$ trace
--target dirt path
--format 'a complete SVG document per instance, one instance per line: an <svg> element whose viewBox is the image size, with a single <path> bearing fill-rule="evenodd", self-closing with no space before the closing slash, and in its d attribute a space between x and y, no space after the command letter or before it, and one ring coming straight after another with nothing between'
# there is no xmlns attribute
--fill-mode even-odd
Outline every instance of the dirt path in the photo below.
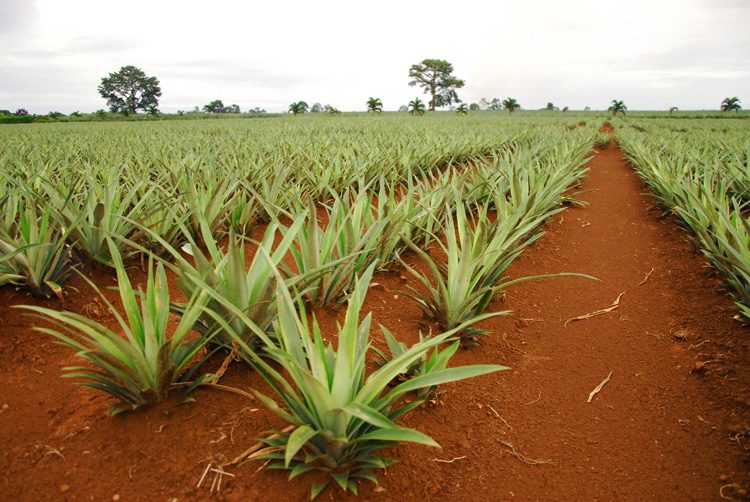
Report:
<svg viewBox="0 0 750 502"><path fill-rule="evenodd" d="M498 375L492 385L486 380L462 384L456 395L473 392L472 398L456 403L453 396L443 399L448 410L473 410L465 424L456 418L440 429L443 434L457 427L466 431L456 447L447 447L439 457L453 464L433 463L417 476L426 492L437 499L516 500L718 500L721 487L733 483L745 484L747 467L744 436L747 430L747 329L734 320L730 302L700 255L693 250L672 218L661 218L661 212L644 193L647 188L621 158L623 154L613 146L594 157L584 189L593 190L579 197L589 205L564 211L547 229L547 234L512 266L515 277L563 271L586 273L600 278L600 282L566 278L522 283L508 292L506 303L516 314L494 330L516 348L511 375ZM564 323L569 319L610 307L622 293L618 309L590 319ZM589 404L589 394L611 373L611 378ZM723 495L742 499L743 492L727 486ZM421 468L415 464L404 470Z"/></svg>
<svg viewBox="0 0 750 502"><path fill-rule="evenodd" d="M750 434L748 329L733 319L732 303L672 218L663 218L618 150L612 147L595 155L582 199L589 205L567 209L547 225L546 233L513 264L511 274L518 277L565 271L591 274L601 281L570 277L528 282L514 286L493 308L514 310L514 316L490 320L483 327L492 331L478 346L459 351L453 364L503 363L512 370L446 386L437 403L416 409L402 423L428 433L443 446L442 450L407 444L382 452L400 462L377 474L381 485L361 484L359 498L329 488L319 500L721 500L720 494L741 501L748 477L746 434ZM107 397L60 378L61 367L78 364L73 355L29 328L29 321L5 306L30 301L6 289L1 290L0 390L0 500L120 500L125 501L274 500L307 500L312 478L304 475L289 482L285 472L259 470L260 462L232 469L219 494L208 492L215 475L196 488L208 461L227 462L268 430L284 426L257 402L214 390L196 390L194 403L180 407L178 397L156 407L114 417L105 417ZM373 326L382 323L409 343L417 339L419 310L392 291L406 288L398 274L377 277L383 288L371 288L365 307L373 311ZM263 389L263 383L243 365L232 365L221 383ZM90 307L94 296L78 278L68 304L76 312ZM566 323L571 318L609 307L622 294L618 308L594 318ZM338 315L321 313L321 325L333 325ZM106 273L93 278L103 288L113 283ZM611 373L611 378L588 404L589 394Z"/></svg>

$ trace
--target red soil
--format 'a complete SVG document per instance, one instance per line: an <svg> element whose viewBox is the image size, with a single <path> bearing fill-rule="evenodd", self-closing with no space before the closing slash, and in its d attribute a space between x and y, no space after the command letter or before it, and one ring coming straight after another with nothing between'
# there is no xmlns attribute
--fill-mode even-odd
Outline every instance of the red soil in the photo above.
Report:
<svg viewBox="0 0 750 502"><path fill-rule="evenodd" d="M673 217L663 217L634 172L621 159L621 152L612 146L594 155L582 199L589 204L561 212L545 227L547 232L512 265L511 276L518 277L565 271L595 275L600 281L569 277L525 282L512 287L492 308L514 310L514 315L487 321L481 327L493 333L479 339L479 345L458 351L452 364L505 363L511 370L445 386L436 403L415 410L400 423L427 433L444 447L440 450L408 443L382 452L400 462L377 474L380 485L361 483L359 500L720 500L720 495L738 500L746 498L750 410L747 327L733 319L732 303L701 255L690 247ZM58 308L58 300L38 301L5 287L0 292L0 383L0 500L27 501L49 500L82 501L306 500L315 475L288 480L285 472L261 470L261 461L226 469L237 477L224 476L220 492L212 492L213 472L196 488L208 463L228 463L268 430L285 426L257 401L215 389L200 389L192 394L196 401L182 406L177 396L156 407L110 417L105 414L109 397L59 378L63 367L80 364L74 354L30 328L32 321L10 305L32 303ZM398 292L418 283L398 273L377 275L364 308L373 312L372 339L382 346L379 322L409 344L418 338L419 309ZM80 278L72 278L68 288L68 307L114 325L112 314L97 313L96 295ZM242 389L268 389L245 364L234 363L220 383ZM111 273L88 270L101 289L115 284ZM343 312L318 312L323 328L330 330ZM566 321L611 306L622 292L618 308L586 320ZM358 499L329 487L319 500ZM611 372L611 378L588 403L589 395ZM144 273L134 269L133 279L144 281ZM222 361L216 358L209 369L216 370Z"/></svg>

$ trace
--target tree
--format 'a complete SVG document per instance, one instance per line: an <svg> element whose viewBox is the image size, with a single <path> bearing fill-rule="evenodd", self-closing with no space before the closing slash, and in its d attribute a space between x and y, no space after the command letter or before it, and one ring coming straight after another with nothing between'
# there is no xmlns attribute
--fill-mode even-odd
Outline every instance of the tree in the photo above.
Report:
<svg viewBox="0 0 750 502"><path fill-rule="evenodd" d="M731 98L727 97L722 101L721 108L721 112L730 112L735 111L739 112L742 109L740 104L740 100L736 97Z"/></svg>
<svg viewBox="0 0 750 502"><path fill-rule="evenodd" d="M320 113L324 111L324 108L322 104L320 103L315 103L312 107L310 111L312 113Z"/></svg>
<svg viewBox="0 0 750 502"><path fill-rule="evenodd" d="M441 107L452 104L453 102L460 103L461 100L457 97L456 89L461 88L465 85L465 81L457 78L452 75L454 69L451 63L444 60L436 59L425 59L419 64L412 65L409 72L409 77L413 79L408 85L413 86L418 85L424 89L424 94L431 94L431 100L429 101L430 111L434 111L436 107Z"/></svg>
<svg viewBox="0 0 750 502"><path fill-rule="evenodd" d="M240 114L241 112L240 106L236 104L233 104L228 107L225 107L224 112L227 113L236 114Z"/></svg>
<svg viewBox="0 0 750 502"><path fill-rule="evenodd" d="M566 106L562 109L562 112L563 114L567 112L569 108L570 107Z"/></svg>
<svg viewBox="0 0 750 502"><path fill-rule="evenodd" d="M308 111L308 104L304 101L298 101L300 102L292 103L289 107L289 112L293 113L293 115L303 114Z"/></svg>
<svg viewBox="0 0 750 502"><path fill-rule="evenodd" d="M56 119L61 117L64 115L60 112L56 111L51 111L47 114L49 118Z"/></svg>
<svg viewBox="0 0 750 502"><path fill-rule="evenodd" d="M409 107L406 105L401 105L398 110L400 112L405 112L409 110Z"/></svg>
<svg viewBox="0 0 750 502"><path fill-rule="evenodd" d="M252 114L265 114L266 112L266 110L259 107L254 107L256 108L249 109L247 112L247 113Z"/></svg>
<svg viewBox="0 0 750 502"><path fill-rule="evenodd" d="M508 98L502 101L502 105L504 109L508 111L509 115L513 113L515 111L521 108L521 106L517 101L516 99L508 97Z"/></svg>
<svg viewBox="0 0 750 502"><path fill-rule="evenodd" d="M468 112L469 109L465 103L462 103L456 110L457 115L467 116Z"/></svg>
<svg viewBox="0 0 750 502"><path fill-rule="evenodd" d="M326 113L330 116L339 116L343 113L342 112L336 108L330 105L326 105L327 111Z"/></svg>
<svg viewBox="0 0 750 502"><path fill-rule="evenodd" d="M503 104L499 98L493 98L491 102L487 105L487 109L492 110L498 111L503 109Z"/></svg>
<svg viewBox="0 0 750 502"><path fill-rule="evenodd" d="M77 118L79 118L81 117L81 113L77 110L72 112L71 112L70 116Z"/></svg>
<svg viewBox="0 0 750 502"><path fill-rule="evenodd" d="M6 109L0 109L0 115L4 115L9 116L13 114L8 110Z"/></svg>
<svg viewBox="0 0 750 502"><path fill-rule="evenodd" d="M421 116L425 114L425 104L418 97L413 100L409 102L409 114L414 115Z"/></svg>
<svg viewBox="0 0 750 502"><path fill-rule="evenodd" d="M217 99L203 106L202 111L206 113L225 113L225 108L221 99Z"/></svg>
<svg viewBox="0 0 750 502"><path fill-rule="evenodd" d="M669 112L670 116L671 115L676 111L678 111L678 107L674 106L676 107L670 107Z"/></svg>
<svg viewBox="0 0 750 502"><path fill-rule="evenodd" d="M382 113L383 105L382 101L378 98L370 97L367 102L368 113L372 112L374 114L381 115Z"/></svg>
<svg viewBox="0 0 750 502"><path fill-rule="evenodd" d="M619 112L623 114L624 116L627 109L623 101L613 100L611 105L608 109L608 111L612 112L614 117Z"/></svg>
<svg viewBox="0 0 750 502"><path fill-rule="evenodd" d="M26 109L22 108L20 108L13 114L16 116L28 116L29 114L29 113Z"/></svg>
<svg viewBox="0 0 750 502"><path fill-rule="evenodd" d="M98 89L100 95L106 100L112 112L118 113L126 110L135 115L139 109L146 111L151 106L158 106L158 97L162 95L157 77L149 77L141 70L133 66L124 66L118 72L110 73L108 77L103 77Z"/></svg>
<svg viewBox="0 0 750 502"><path fill-rule="evenodd" d="M480 105L477 103L471 103L471 105L469 107L470 110L475 111L479 110L480 109Z"/></svg>

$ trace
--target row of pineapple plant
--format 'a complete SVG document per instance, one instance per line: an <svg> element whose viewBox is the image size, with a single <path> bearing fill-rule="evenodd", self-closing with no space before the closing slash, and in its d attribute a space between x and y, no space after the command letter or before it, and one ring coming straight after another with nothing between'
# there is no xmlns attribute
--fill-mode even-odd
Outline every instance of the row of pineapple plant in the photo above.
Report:
<svg viewBox="0 0 750 502"><path fill-rule="evenodd" d="M747 165L750 160L750 132L730 121L723 121L723 127L717 129L715 120L698 124L691 124L677 130L669 124L649 123L648 129L620 127L618 131L618 140L630 161L653 191L658 201L677 215L689 231L692 240L724 278L731 290L738 310L746 321L750 316L750 220L747 216L750 199L750 170Z"/></svg>
<svg viewBox="0 0 750 502"><path fill-rule="evenodd" d="M42 329L94 365L69 369L68 375L82 379L82 383L112 394L130 407L159 402L175 387L187 391L210 380L210 375L198 375L196 361L205 346L238 346L240 355L266 379L284 408L272 398L256 393L279 417L295 426L294 431L269 442L265 457L275 459L294 476L312 469L325 470L342 488L356 490L358 478L376 480L371 470L391 462L374 454L378 449L404 441L435 444L429 437L394 424L398 416L419 405L436 385L507 368L495 365L447 368L459 338L475 332L475 323L500 313L484 313L494 296L510 284L502 274L523 247L536 238L543 220L561 209L565 190L581 177L591 138L581 134L569 141L550 140L526 155L520 143L495 149L490 158L474 155L457 170L452 159L444 170L411 167L406 179L399 183L382 176L361 176L352 183L334 188L325 172L316 189L303 188L292 174L276 187L284 195L274 202L246 184L245 178L195 170L182 174L154 169L147 178L129 179L124 167L73 178L74 187L39 176L19 177L8 171L2 174L9 180L3 202L12 211L3 213L8 235L21 233L23 208L37 203L33 220L38 226L53 217L52 234L40 243L24 241L0 258L2 266L37 248L56 250L60 271L72 256L115 268L126 316L113 311L123 332L118 334L79 314L29 307L55 327ZM357 320L372 273L399 260L408 248L427 261L433 276L420 278L433 294L414 298L443 331L408 348L383 329L392 342L390 356L382 354L382 367L366 378L364 365L369 355L369 318ZM316 322L308 326L306 312L347 298L347 319L336 335L338 343L326 346ZM248 225L237 224L246 208L224 203L239 200L255 205L268 223L249 268L244 267ZM135 252L148 256L148 277L145 291L133 291L122 258ZM166 269L175 274L186 302L172 302L166 279ZM441 246L450 258L443 268L424 251L430 244ZM177 191L190 194L184 205L167 198L151 205L149 198L158 194L173 198ZM412 390L420 391L418 400L405 407L394 407L398 398ZM168 338L166 324L170 311L181 315L175 334ZM53 277L40 281L53 291L61 289ZM285 253L292 252L294 268L280 261ZM28 286L15 274L6 281L22 287ZM389 385L406 373L411 377L387 391ZM318 212L326 212L327 225L319 225ZM493 222L487 215L490 209L499 215ZM286 372L280 373L268 360L278 363ZM448 349L438 350L443 342L453 342ZM216 244L226 234L225 246ZM277 233L282 242L272 246ZM315 496L324 486L311 489Z"/></svg>

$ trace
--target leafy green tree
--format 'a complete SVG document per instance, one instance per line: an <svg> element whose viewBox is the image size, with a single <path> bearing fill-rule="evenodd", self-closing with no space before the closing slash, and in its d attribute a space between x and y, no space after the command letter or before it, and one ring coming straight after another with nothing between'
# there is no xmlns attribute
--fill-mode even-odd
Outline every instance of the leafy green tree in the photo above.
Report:
<svg viewBox="0 0 750 502"><path fill-rule="evenodd" d="M5 115L9 116L13 114L8 110L6 109L1 109L0 111L0 115Z"/></svg>
<svg viewBox="0 0 750 502"><path fill-rule="evenodd" d="M398 110L400 112L405 112L409 110L409 107L406 105L401 105Z"/></svg>
<svg viewBox="0 0 750 502"><path fill-rule="evenodd" d="M77 110L72 112L71 112L70 116L72 117L79 118L81 117L81 113Z"/></svg>
<svg viewBox="0 0 750 502"><path fill-rule="evenodd" d="M224 109L225 113L236 114L240 114L241 112L240 106L236 104L232 104Z"/></svg>
<svg viewBox="0 0 750 502"><path fill-rule="evenodd" d="M330 105L326 105L326 113L330 116L339 116L343 113L342 112L336 108Z"/></svg>
<svg viewBox="0 0 750 502"><path fill-rule="evenodd" d="M469 110L466 104L462 103L456 110L457 115L467 116Z"/></svg>
<svg viewBox="0 0 750 502"><path fill-rule="evenodd" d="M149 77L141 70L133 66L124 66L118 72L110 73L108 77L103 77L98 89L100 95L106 100L112 112L118 113L125 110L135 115L138 110L148 110L150 106L158 106L158 97L162 95L157 77Z"/></svg>
<svg viewBox="0 0 750 502"><path fill-rule="evenodd" d="M380 115L382 114L383 105L381 99L377 98L370 97L367 102L368 112L369 113Z"/></svg>
<svg viewBox="0 0 750 502"><path fill-rule="evenodd" d="M475 111L480 110L480 105L477 103L471 103L471 104L469 107L470 110Z"/></svg>
<svg viewBox="0 0 750 502"><path fill-rule="evenodd" d="M570 107L566 106L562 109L562 113L566 113L569 109L569 108Z"/></svg>
<svg viewBox="0 0 750 502"><path fill-rule="evenodd" d="M47 114L50 118L55 119L62 117L64 115L60 112L56 111L51 111Z"/></svg>
<svg viewBox="0 0 750 502"><path fill-rule="evenodd" d="M96 111L95 110L94 114L97 118L102 119L106 118L107 117L107 113L102 109L100 109Z"/></svg>
<svg viewBox="0 0 750 502"><path fill-rule="evenodd" d="M158 117L160 112L159 111L157 107L152 105L152 106L149 107L147 111L148 115L152 116L153 117Z"/></svg>
<svg viewBox="0 0 750 502"><path fill-rule="evenodd" d="M730 112L735 111L739 112L742 108L741 107L740 101L738 97L733 97L731 98L727 97L722 101L721 108L721 112Z"/></svg>
<svg viewBox="0 0 750 502"><path fill-rule="evenodd" d="M255 107L247 111L247 113L254 114L265 114L266 112L266 110L259 107Z"/></svg>
<svg viewBox="0 0 750 502"><path fill-rule="evenodd" d="M418 85L424 89L424 94L431 94L431 100L429 101L430 111L434 111L436 107L441 107L462 101L457 96L456 89L461 88L465 85L465 81L457 78L452 75L454 69L451 63L444 60L436 59L425 59L421 63L412 65L409 71L409 77L413 79L408 85L413 86Z"/></svg>
<svg viewBox="0 0 750 502"><path fill-rule="evenodd" d="M304 101L298 101L300 102L292 103L289 107L289 112L293 113L293 115L303 114L308 111L308 104Z"/></svg>
<svg viewBox="0 0 750 502"><path fill-rule="evenodd" d="M509 115L521 108L521 106L517 101L516 99L508 97L508 98L502 101L502 105L504 109L508 111Z"/></svg>
<svg viewBox="0 0 750 502"><path fill-rule="evenodd" d="M426 110L424 102L417 97L413 100L409 102L409 114L412 115L420 116L424 115Z"/></svg>
<svg viewBox="0 0 750 502"><path fill-rule="evenodd" d="M608 109L608 111L613 113L613 116L616 116L617 112L622 113L624 116L627 109L627 108L623 101L619 100L613 100L611 105Z"/></svg>
<svg viewBox="0 0 750 502"><path fill-rule="evenodd" d="M323 112L324 109L322 104L320 103L315 103L312 107L310 111L312 113L319 113Z"/></svg>
<svg viewBox="0 0 750 502"><path fill-rule="evenodd" d="M493 98L491 102L487 105L487 109L491 110L498 111L503 109L503 102L497 98Z"/></svg>
<svg viewBox="0 0 750 502"><path fill-rule="evenodd" d="M676 111L678 111L678 107L670 107L669 112L670 116L671 115Z"/></svg>
<svg viewBox="0 0 750 502"><path fill-rule="evenodd" d="M202 111L206 113L225 113L225 108L223 102L219 98L203 106Z"/></svg>

